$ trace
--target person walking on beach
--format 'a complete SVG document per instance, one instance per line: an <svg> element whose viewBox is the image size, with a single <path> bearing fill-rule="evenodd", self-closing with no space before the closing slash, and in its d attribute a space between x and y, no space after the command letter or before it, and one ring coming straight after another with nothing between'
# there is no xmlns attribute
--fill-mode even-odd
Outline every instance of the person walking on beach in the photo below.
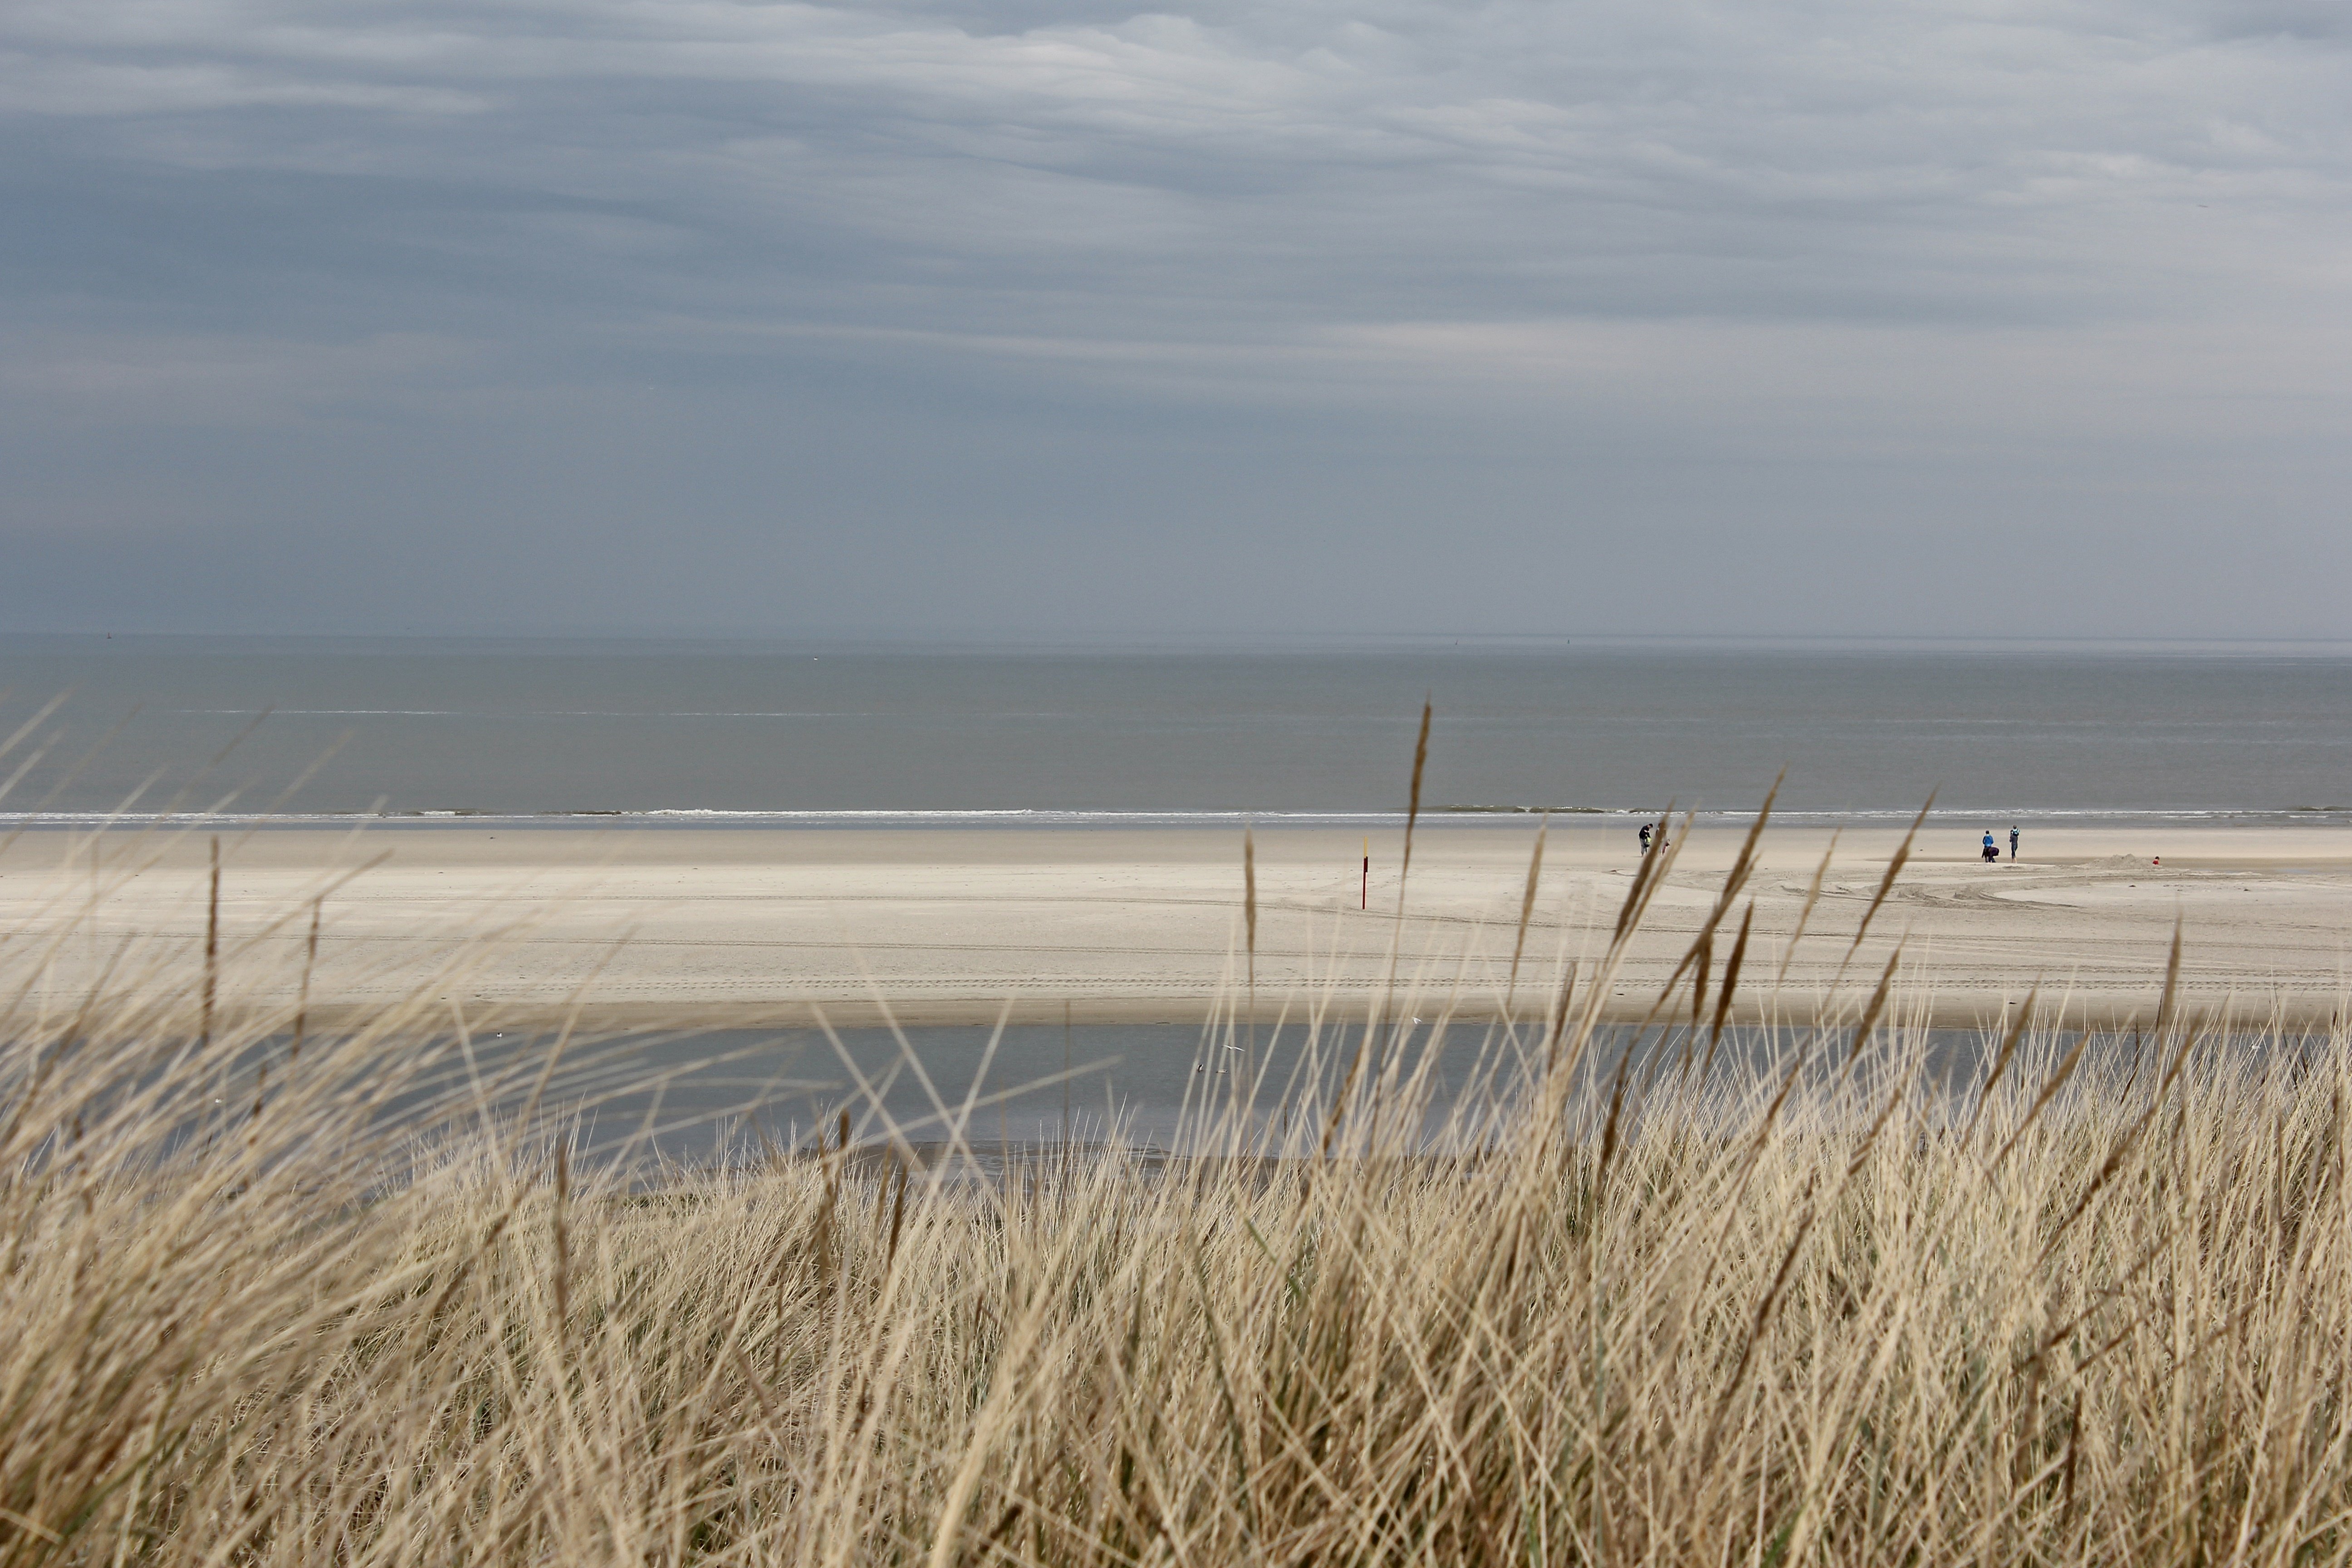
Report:
<svg viewBox="0 0 2352 1568"><path fill-rule="evenodd" d="M1999 859L1999 852L1992 830L1987 829L1983 835L1982 845L1982 858L1985 862L1991 863Z"/></svg>
<svg viewBox="0 0 2352 1568"><path fill-rule="evenodd" d="M2009 833L2010 849L2010 859L2013 862L2017 859L2020 838L2019 828L2013 824Z"/></svg>
<svg viewBox="0 0 2352 1568"><path fill-rule="evenodd" d="M1653 828L1651 825L1645 822L1639 830L1641 852L1645 855L1650 851Z"/></svg>

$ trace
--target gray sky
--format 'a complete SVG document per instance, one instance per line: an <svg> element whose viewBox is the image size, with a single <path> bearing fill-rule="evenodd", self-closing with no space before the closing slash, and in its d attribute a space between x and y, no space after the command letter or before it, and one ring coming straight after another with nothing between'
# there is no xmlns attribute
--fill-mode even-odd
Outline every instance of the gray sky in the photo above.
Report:
<svg viewBox="0 0 2352 1568"><path fill-rule="evenodd" d="M1384 630L2352 637L2352 13L2338 0L1613 0L1191 3L1152 13L1089 0L839 5L668 0L13 0L0 10L0 627L1305 633Z"/></svg>

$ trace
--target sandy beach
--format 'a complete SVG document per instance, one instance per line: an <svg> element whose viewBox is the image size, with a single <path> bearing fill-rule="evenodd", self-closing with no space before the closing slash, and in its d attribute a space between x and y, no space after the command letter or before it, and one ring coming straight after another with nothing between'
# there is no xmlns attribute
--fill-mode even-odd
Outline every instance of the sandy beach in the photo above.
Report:
<svg viewBox="0 0 2352 1568"><path fill-rule="evenodd" d="M929 1023L1021 1017L1188 1019L1248 993L1241 833L1223 830L659 830L404 826L350 833L275 828L222 835L222 1005L268 1005L293 996L316 902L320 942L310 994L320 1010L362 1007L425 987L472 1016L549 1016L575 1005L601 1022L750 1024L869 1018L880 1006ZM1840 836L1803 940L1789 947L1830 832L1777 828L1713 955L1718 976L1747 899L1756 905L1741 1012L1807 1017L1839 971L1874 982L1899 942L1908 1005L1950 1024L1992 1019L2036 988L2078 1018L2118 1020L2154 1007L2176 919L2184 931L2184 996L2194 1005L2309 1018L2337 1010L2352 904L2352 834L2331 826L2034 829L2018 863L1980 864L1969 828L1926 833L1858 952L1852 941L1902 834L1875 828ZM1572 962L1588 985L1640 860L1631 830L1555 825L1515 981L1511 970L1533 828L1442 826L1418 834L1402 920L1398 914L1399 832L1373 835L1369 910L1360 907L1361 835L1328 830L1261 832L1256 840L1255 999L1261 1012L1364 1004L1389 992L1476 1016L1541 1006ZM27 832L0 854L0 922L37 1006L68 1006L105 964L196 975L203 959L209 834L81 836ZM1742 831L1698 828L1682 849L1611 988L1629 1011L1646 1007L1717 899Z"/></svg>

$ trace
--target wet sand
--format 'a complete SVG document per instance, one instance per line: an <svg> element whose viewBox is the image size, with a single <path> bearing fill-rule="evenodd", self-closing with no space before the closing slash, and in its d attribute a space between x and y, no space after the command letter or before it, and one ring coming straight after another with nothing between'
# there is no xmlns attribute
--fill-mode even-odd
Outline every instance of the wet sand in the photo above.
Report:
<svg viewBox="0 0 2352 1568"><path fill-rule="evenodd" d="M599 1023L797 1024L817 1008L845 1022L868 1022L880 1008L926 1023L1024 1018L1191 1019L1250 994L1240 832L1223 830L656 830L397 826L357 835L278 828L222 837L221 1005L282 1006L297 994L315 900L320 936L310 995L320 1013L362 1010L420 990L473 1016L546 1017L576 1006ZM1739 989L1742 1015L1810 1018L1843 969L1849 1000L1869 990L1899 942L1909 1015L1953 1024L1995 1020L2034 988L2073 1017L2109 1023L2154 1011L2177 918L2184 933L2183 999L2192 1005L2324 1019L2342 1005L2352 909L2352 829L2214 826L2030 831L2017 863L1990 867L1976 859L1977 828L1927 833L1858 951L1853 939L1902 834L1890 828L1841 836L1802 941L1789 948L1830 832L1778 828L1711 953L1717 984L1742 911L1754 900L1754 931ZM1360 1009L1381 995L1483 1016L1546 1006L1571 963L1589 986L1640 861L1632 831L1617 824L1554 826L1516 981L1511 971L1534 828L1446 826L1420 832L1399 918L1400 833L1374 834L1369 910L1360 907L1360 834L1276 829L1256 836L1255 996L1261 1014L1320 1005ZM103 966L189 986L202 972L209 837L39 832L0 850L0 929L29 1006L71 1006ZM1692 833L1611 985L1612 1005L1639 1013L1689 949L1721 889L1743 833L1727 827Z"/></svg>

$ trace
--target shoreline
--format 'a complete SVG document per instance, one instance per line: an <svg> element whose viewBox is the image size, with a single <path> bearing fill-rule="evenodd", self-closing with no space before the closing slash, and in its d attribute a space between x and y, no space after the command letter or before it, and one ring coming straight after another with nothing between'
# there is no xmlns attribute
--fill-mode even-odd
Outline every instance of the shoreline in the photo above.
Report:
<svg viewBox="0 0 2352 1568"><path fill-rule="evenodd" d="M361 830L460 831L485 829L586 832L1054 831L1387 829L1402 830L1409 817L1405 811L1063 808L1057 807L765 810L704 808L510 812L463 809L378 812L256 813L0 812L0 836L67 832L290 833ZM2352 833L2352 806L1936 808L1926 814L1923 832L2017 824L2044 831L2221 827L2340 828ZM1745 829L1755 823L1756 809L1693 810L1611 806L1442 805L1424 808L1413 824L1421 831L1534 829L1548 823L1559 831L1632 829L1643 822L1690 817L1698 830ZM1822 809L1775 808L1776 827L1868 832L1907 828L1920 814L1916 807Z"/></svg>
<svg viewBox="0 0 2352 1568"><path fill-rule="evenodd" d="M990 1023L1010 1002L1014 1021L1193 1022L1246 997L1249 963L1239 828L837 828L811 832L674 826L646 832L467 822L366 831L223 832L222 1008L281 1009L295 997L312 900L323 899L312 1010L322 1021L416 995L475 1018L552 1020L578 1007L597 1027L803 1026L821 1008L837 1022ZM1840 833L1811 917L1802 905L1832 833L1800 824L1768 830L1759 867L1713 942L1715 984L1750 900L1755 933L1733 1017L1803 1023L1861 1004L1900 942L1903 1017L1943 1026L1990 1026L2040 983L2045 1011L2103 1027L2153 1015L2177 916L2183 931L2183 1005L2321 1024L2345 1011L2352 914L2352 834L2331 826L2206 825L2029 829L2024 860L1986 868L1969 853L1979 829L1930 826L1858 950L1852 942L1903 831L1871 826ZM1400 829L1256 826L1258 1015L1317 1004L1357 1017L1383 995L1475 1020L1540 1007L1573 963L1588 985L1639 860L1630 823L1553 820L1516 981L1509 976L1535 826L1417 836L1402 919L1396 914ZM186 984L202 961L208 831L19 834L0 851L0 926L16 954L40 953L43 1006L60 1006L113 961ZM1699 934L1745 832L1703 823L1693 828L1628 952L1606 1012L1638 1018ZM1360 855L1368 831L1374 862L1366 910Z"/></svg>

